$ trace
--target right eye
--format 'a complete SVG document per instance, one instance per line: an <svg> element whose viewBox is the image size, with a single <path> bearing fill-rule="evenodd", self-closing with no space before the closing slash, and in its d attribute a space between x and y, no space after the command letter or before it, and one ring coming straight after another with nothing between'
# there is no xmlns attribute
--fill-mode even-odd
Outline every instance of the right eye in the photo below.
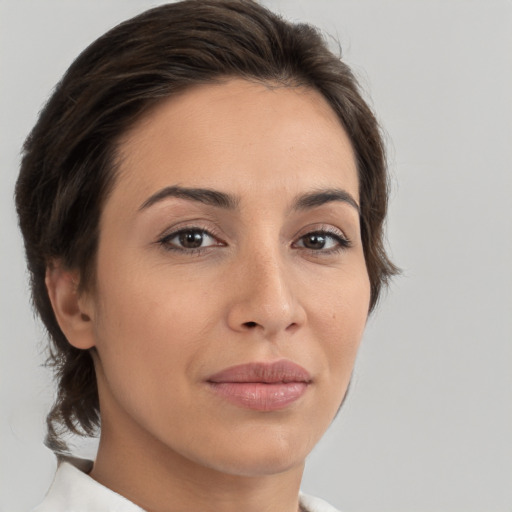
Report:
<svg viewBox="0 0 512 512"><path fill-rule="evenodd" d="M213 246L224 245L216 239L212 234L205 230L200 228L185 228L166 235L158 241L165 249L185 252L197 252Z"/></svg>

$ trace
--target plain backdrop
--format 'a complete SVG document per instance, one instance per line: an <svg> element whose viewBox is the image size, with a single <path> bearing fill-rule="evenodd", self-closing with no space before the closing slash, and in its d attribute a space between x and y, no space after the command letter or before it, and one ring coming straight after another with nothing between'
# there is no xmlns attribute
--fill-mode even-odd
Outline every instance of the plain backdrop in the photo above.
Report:
<svg viewBox="0 0 512 512"><path fill-rule="evenodd" d="M313 22L340 42L345 60L352 65L386 132L393 189L387 233L392 256L405 272L395 281L376 314L370 319L354 375L351 393L341 413L308 461L302 490L320 496L346 512L512 512L512 246L512 4L511 0L266 0L266 4L291 19ZM110 27L160 2L141 0L0 0L0 186L1 316L0 512L27 511L41 500L52 479L56 464L53 456L43 445L45 415L54 396L50 372L43 368L45 339L31 312L22 245L17 229L12 197L22 143L55 83L82 49ZM80 454L95 449L86 445L76 448Z"/></svg>

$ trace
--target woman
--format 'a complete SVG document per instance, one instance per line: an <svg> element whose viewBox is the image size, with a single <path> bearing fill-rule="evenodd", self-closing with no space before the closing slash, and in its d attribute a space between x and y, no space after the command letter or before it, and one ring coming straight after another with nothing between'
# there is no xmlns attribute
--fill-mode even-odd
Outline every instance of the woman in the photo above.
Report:
<svg viewBox="0 0 512 512"><path fill-rule="evenodd" d="M58 398L48 418L48 443L63 460L47 497L38 510L234 510L325 511L333 509L319 499L298 495L305 458L330 424L344 398L367 316L377 302L381 287L396 270L383 250L382 230L387 200L385 160L377 123L361 97L349 68L329 51L319 34L310 26L289 24L252 1L189 1L157 7L109 31L81 54L60 82L26 142L16 197L36 306L51 336L53 361L59 381ZM94 465L65 459L64 430L92 436L100 427L100 444Z"/></svg>

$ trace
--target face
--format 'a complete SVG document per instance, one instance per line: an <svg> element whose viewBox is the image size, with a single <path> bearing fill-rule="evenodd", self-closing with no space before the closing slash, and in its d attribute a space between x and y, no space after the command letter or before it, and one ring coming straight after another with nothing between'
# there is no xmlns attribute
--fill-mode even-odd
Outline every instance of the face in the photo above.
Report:
<svg viewBox="0 0 512 512"><path fill-rule="evenodd" d="M95 345L103 428L148 445L200 467L235 475L266 475L299 466L330 424L345 394L368 312L370 289L360 236L357 170L351 145L334 112L317 92L301 88L274 88L235 79L222 84L199 86L161 104L121 140L119 176L101 216L96 289L84 299L91 322L91 345Z"/></svg>

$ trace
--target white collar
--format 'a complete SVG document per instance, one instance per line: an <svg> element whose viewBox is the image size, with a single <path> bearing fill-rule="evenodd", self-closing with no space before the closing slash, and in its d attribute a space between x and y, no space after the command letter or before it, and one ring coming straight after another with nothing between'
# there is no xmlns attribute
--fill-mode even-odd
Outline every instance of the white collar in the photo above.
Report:
<svg viewBox="0 0 512 512"><path fill-rule="evenodd" d="M61 462L58 468L53 482L44 500L33 512L99 512L103 511L114 512L145 512L141 508L122 496L104 486L76 466L80 466L84 469L93 465L88 461L82 461L75 459Z"/></svg>

